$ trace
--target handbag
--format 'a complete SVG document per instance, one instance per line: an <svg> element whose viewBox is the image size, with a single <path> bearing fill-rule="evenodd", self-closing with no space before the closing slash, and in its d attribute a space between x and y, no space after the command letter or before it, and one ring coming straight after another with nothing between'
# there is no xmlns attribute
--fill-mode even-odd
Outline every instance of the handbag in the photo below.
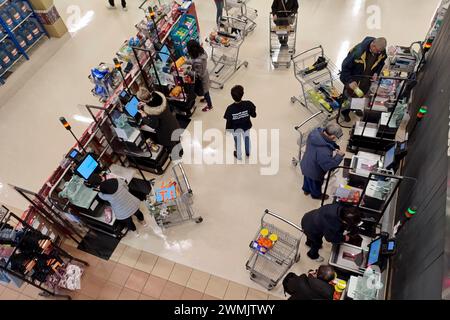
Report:
<svg viewBox="0 0 450 320"><path fill-rule="evenodd" d="M194 91L197 96L204 96L205 93L203 89L203 83L201 78L197 76L195 78Z"/></svg>

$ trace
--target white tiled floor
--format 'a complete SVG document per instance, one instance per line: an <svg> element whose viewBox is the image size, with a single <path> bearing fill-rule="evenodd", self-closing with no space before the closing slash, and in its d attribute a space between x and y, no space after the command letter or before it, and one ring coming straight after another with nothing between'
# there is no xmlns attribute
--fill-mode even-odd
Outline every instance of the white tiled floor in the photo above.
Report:
<svg viewBox="0 0 450 320"><path fill-rule="evenodd" d="M297 152L295 125L301 122L308 114L297 105L292 105L288 99L299 91L292 70L273 70L270 65L268 47L268 16L271 0L252 0L249 5L258 9L257 28L248 38L242 48L241 57L249 62L249 67L238 72L222 91L211 91L215 109L207 114L197 112L188 130L192 132L194 120L203 120L203 128L224 128L223 113L230 101L229 92L231 85L242 84L246 90L246 97L254 101L258 109L258 118L254 121L255 129L280 129L279 172L274 176L260 176L259 166L185 165L194 192L196 212L205 219L200 225L188 224L160 233L151 226L142 231L141 237L125 239L126 244L190 267L248 286L259 287L250 281L244 266L249 254L248 245L257 229L264 209L268 208L297 223L305 212L319 206L318 202L305 198L300 190L301 174L291 166L291 159ZM87 112L77 104L99 104L90 92L91 85L87 78L90 68L101 61L110 61L121 42L135 33L134 24L142 18L142 12L136 8L140 1L130 0L128 13L117 10L109 11L104 6L106 1L56 0L56 6L65 21L73 21L73 6L79 6L82 17L93 16L92 21L76 33L63 39L50 39L34 52L31 60L9 79L7 85L0 88L0 149L0 202L23 209L27 204L6 185L10 183L37 191L73 143L72 137L65 132L57 118L64 115L70 122L77 135L83 132L88 124L73 119L75 115L87 116ZM305 0L301 2L297 46L298 52L320 44L334 61L341 61L350 47L367 35L386 36L390 44L406 45L424 38L438 0L381 0L377 1L351 0ZM215 14L213 0L196 0L203 37L211 30ZM381 22L381 30L368 30L366 23L373 11L373 5L379 5ZM315 266L304 256L294 268L295 272L303 272ZM155 266L157 274L170 275L168 264ZM187 286L209 286L194 279L194 272L187 281ZM139 258L130 253L126 264L140 265ZM329 246L325 244L324 255L329 254ZM227 292L211 292L223 296ZM126 291L122 295L132 297ZM19 89L16 83L23 83Z"/></svg>

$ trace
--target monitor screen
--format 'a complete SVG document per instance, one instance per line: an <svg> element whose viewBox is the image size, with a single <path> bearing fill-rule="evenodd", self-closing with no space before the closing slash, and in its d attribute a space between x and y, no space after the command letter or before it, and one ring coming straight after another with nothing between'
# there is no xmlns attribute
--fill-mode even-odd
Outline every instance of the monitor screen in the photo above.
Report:
<svg viewBox="0 0 450 320"><path fill-rule="evenodd" d="M159 57L163 63L165 63L169 60L170 56L170 52L168 47L165 44L161 49L159 53Z"/></svg>
<svg viewBox="0 0 450 320"><path fill-rule="evenodd" d="M133 98L126 104L125 109L128 114L132 117L134 117L136 116L138 112L138 107L139 101L134 95Z"/></svg>
<svg viewBox="0 0 450 320"><path fill-rule="evenodd" d="M72 159L75 159L79 154L78 150L74 149L69 153L69 157Z"/></svg>
<svg viewBox="0 0 450 320"><path fill-rule="evenodd" d="M371 243L369 252L368 261L368 266L376 264L379 260L379 257L381 252L381 248L382 242L381 238L379 238Z"/></svg>
<svg viewBox="0 0 450 320"><path fill-rule="evenodd" d="M76 172L86 180L88 180L90 177L99 166L99 163L94 158L92 155L88 154L79 165L76 169Z"/></svg>
<svg viewBox="0 0 450 320"><path fill-rule="evenodd" d="M395 242L393 241L389 241L388 244L388 251L393 251L395 248Z"/></svg>
<svg viewBox="0 0 450 320"><path fill-rule="evenodd" d="M386 169L390 168L392 164L393 164L395 160L395 156L396 146L394 145L393 147L386 152L384 159L384 168Z"/></svg>

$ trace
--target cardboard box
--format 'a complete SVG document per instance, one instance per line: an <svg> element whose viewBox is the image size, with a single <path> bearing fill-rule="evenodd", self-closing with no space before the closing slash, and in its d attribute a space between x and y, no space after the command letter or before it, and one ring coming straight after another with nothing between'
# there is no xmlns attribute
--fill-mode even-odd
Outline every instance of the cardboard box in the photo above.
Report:
<svg viewBox="0 0 450 320"><path fill-rule="evenodd" d="M34 9L37 10L46 10L50 8L54 4L54 0L29 0L29 1Z"/></svg>
<svg viewBox="0 0 450 320"><path fill-rule="evenodd" d="M44 24L44 27L51 37L61 38L59 37L61 37L69 31L61 18L59 18L54 24L50 25L48 25Z"/></svg>

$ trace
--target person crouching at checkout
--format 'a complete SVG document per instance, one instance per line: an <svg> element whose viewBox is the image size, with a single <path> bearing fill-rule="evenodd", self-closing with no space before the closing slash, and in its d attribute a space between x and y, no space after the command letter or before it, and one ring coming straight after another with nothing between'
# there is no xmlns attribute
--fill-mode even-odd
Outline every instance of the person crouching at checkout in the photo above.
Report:
<svg viewBox="0 0 450 320"><path fill-rule="evenodd" d="M142 117L141 125L146 125L155 131L155 142L166 147L170 152L179 142L179 136L175 135L174 139L171 138L175 130L180 129L178 121L169 108L167 102L166 98L162 93L155 91L151 93L145 88L141 87L137 93L137 97L141 102L139 106L139 111Z"/></svg>
<svg viewBox="0 0 450 320"><path fill-rule="evenodd" d="M304 232L307 237L306 245L310 247L310 250L306 253L309 258L318 262L323 262L324 258L319 255L319 251L322 246L322 238L325 237L326 241L336 244L350 241L351 237L348 235L343 235L345 231L353 232L360 223L361 221L361 212L355 207L336 203L334 204L326 205L318 209L306 213L301 220L301 225Z"/></svg>
<svg viewBox="0 0 450 320"><path fill-rule="evenodd" d="M97 195L103 200L109 202L115 217L127 229L135 232L138 237L139 233L133 221L132 216L136 216L138 220L143 226L147 225L143 214L140 210L140 205L141 201L129 192L128 187L124 180L115 178L102 181L102 177L97 175L90 179L92 184L99 184L100 193Z"/></svg>
<svg viewBox="0 0 450 320"><path fill-rule="evenodd" d="M333 300L333 297L335 289L331 282L336 279L336 274L334 268L328 265L322 265L315 271L311 270L308 275L304 274L298 276L292 273L288 274L283 281L284 291L290 295L289 300Z"/></svg>

